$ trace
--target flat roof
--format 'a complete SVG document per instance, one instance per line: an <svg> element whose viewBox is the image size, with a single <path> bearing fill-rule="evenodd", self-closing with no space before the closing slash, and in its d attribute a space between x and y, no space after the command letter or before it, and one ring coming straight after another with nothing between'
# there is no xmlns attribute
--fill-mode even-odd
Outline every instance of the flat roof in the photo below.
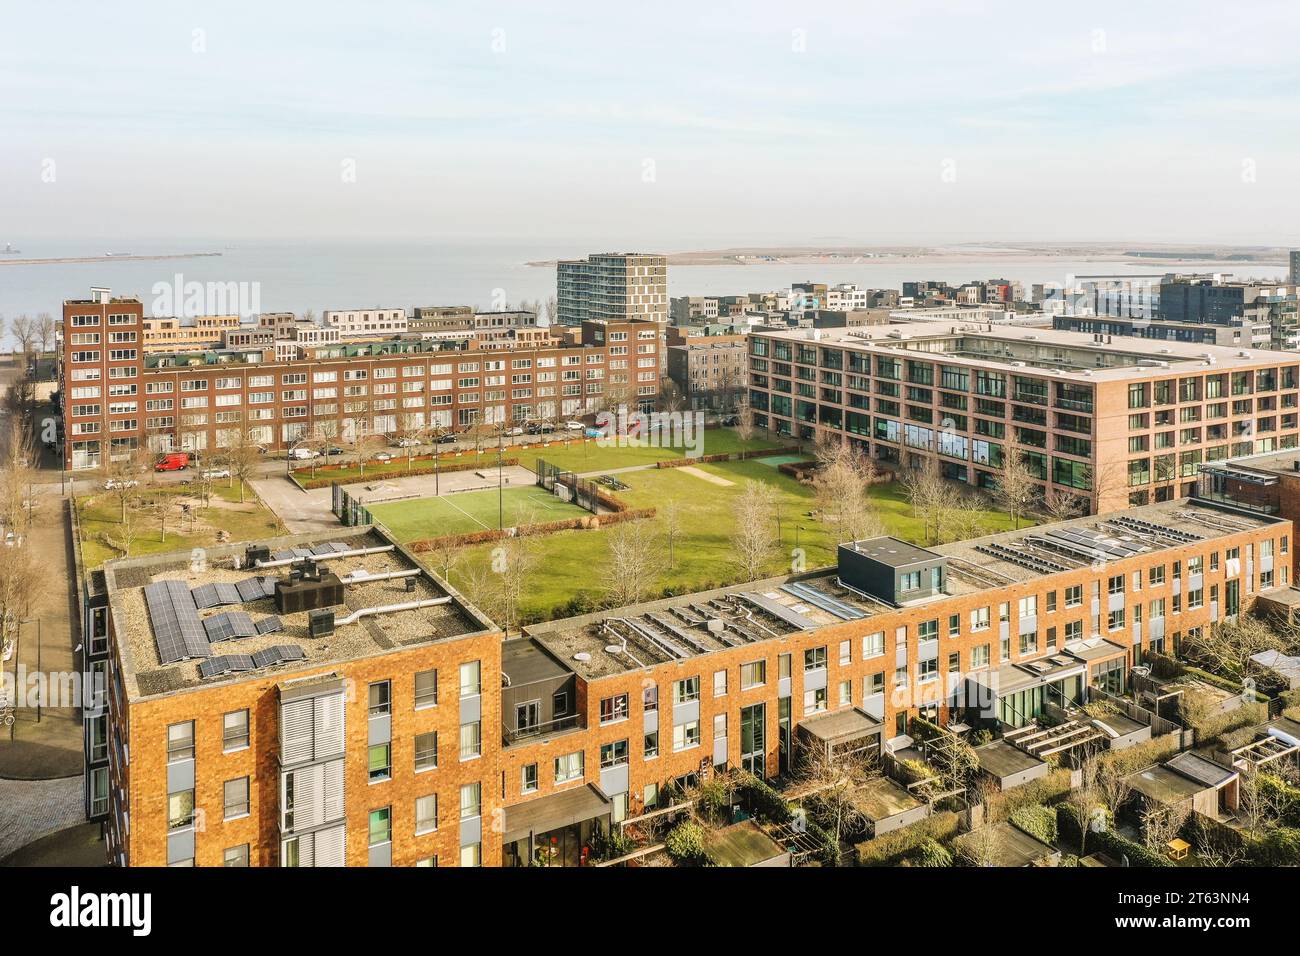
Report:
<svg viewBox="0 0 1300 956"><path fill-rule="evenodd" d="M936 562L942 557L939 553L907 542L892 536L882 536L859 541L846 543L844 546L857 553L894 568L901 568L923 563Z"/></svg>
<svg viewBox="0 0 1300 956"><path fill-rule="evenodd" d="M1034 327L1031 331L1023 327L954 320L946 329L942 323L908 323L825 329L755 330L755 335L806 345L824 345L901 358L916 357L951 364L1038 376L1049 376L1079 383L1156 379L1189 372L1211 372L1274 365L1280 366L1300 360L1300 356L1288 352L1120 336L1106 342L1097 342L1091 333Z"/></svg>
<svg viewBox="0 0 1300 956"><path fill-rule="evenodd" d="M705 831L705 842L710 855L717 866L736 867L749 867L758 865L786 854L787 850L762 831L754 821L747 820L715 830L710 829Z"/></svg>
<svg viewBox="0 0 1300 956"><path fill-rule="evenodd" d="M1004 779L1025 771L1035 769L1046 762L1000 739L974 748L982 770L1000 779Z"/></svg>
<svg viewBox="0 0 1300 956"><path fill-rule="evenodd" d="M1164 804L1174 804L1183 802L1208 789L1208 785L1193 780L1163 765L1157 765L1133 773L1126 778L1133 788L1154 801Z"/></svg>
<svg viewBox="0 0 1300 956"><path fill-rule="evenodd" d="M800 722L799 727L802 731L825 743L833 743L877 732L882 727L882 723L858 708L846 708L840 710L824 713Z"/></svg>
<svg viewBox="0 0 1300 956"><path fill-rule="evenodd" d="M565 826L595 818L610 812L611 803L593 784L585 784L578 787L534 799L527 802L505 807L503 822L503 841L508 843L527 837L529 833L540 834Z"/></svg>
<svg viewBox="0 0 1300 956"><path fill-rule="evenodd" d="M405 549L374 528L340 528L338 533L288 536L256 542L268 546L273 554L333 545L342 557L323 556L319 568L345 579L344 605L333 608L338 619L353 611L438 599L448 599L435 605L368 615L348 624L338 624L330 637L311 638L308 628L308 612L278 613L272 596L193 609L205 633L210 619L229 612L246 614L254 626L277 617L281 626L264 634L226 639L200 637L211 656L163 663L144 588L158 582L180 581L176 598L194 597L194 589L207 585L236 585L258 576L288 577L289 566L237 569L234 561L243 559L248 542L206 548L203 563L193 564L191 551L112 561L104 565L105 580L129 700L196 688L261 678L278 670L287 672L386 653L395 649L495 630L494 624L453 589L426 569ZM298 647L304 655L288 667L269 665L207 678L200 675L202 661L226 655L252 655L284 646ZM415 572L407 576L367 581L362 577L402 571ZM375 553L347 556L346 551L385 548ZM415 579L415 591L406 591L406 577Z"/></svg>
<svg viewBox="0 0 1300 956"><path fill-rule="evenodd" d="M996 834L996 865L1000 867L1025 867L1055 856L1059 856L1060 851L1028 834L1007 822L990 824ZM957 838L955 842L958 846L974 838L974 833L966 833Z"/></svg>
<svg viewBox="0 0 1300 956"><path fill-rule="evenodd" d="M507 640L502 645L502 670L512 686L524 685L569 675L571 671L560 664L537 643L530 638L525 637Z"/></svg>
<svg viewBox="0 0 1300 956"><path fill-rule="evenodd" d="M853 798L854 804L874 823L919 807L923 802L900 785L887 778L881 777L869 781L856 789Z"/></svg>

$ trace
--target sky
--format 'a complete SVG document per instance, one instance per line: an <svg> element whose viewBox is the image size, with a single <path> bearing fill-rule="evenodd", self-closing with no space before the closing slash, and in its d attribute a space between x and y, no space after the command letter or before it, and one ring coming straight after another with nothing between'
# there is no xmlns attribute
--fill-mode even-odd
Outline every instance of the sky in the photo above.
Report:
<svg viewBox="0 0 1300 956"><path fill-rule="evenodd" d="M572 237L610 246L679 249L770 243L920 244L991 241L1133 241L1287 245L1300 238L1300 59L1295 53L1300 7L1296 2L891 3L652 2L243 2L0 1L0 243L29 237L500 238Z"/></svg>

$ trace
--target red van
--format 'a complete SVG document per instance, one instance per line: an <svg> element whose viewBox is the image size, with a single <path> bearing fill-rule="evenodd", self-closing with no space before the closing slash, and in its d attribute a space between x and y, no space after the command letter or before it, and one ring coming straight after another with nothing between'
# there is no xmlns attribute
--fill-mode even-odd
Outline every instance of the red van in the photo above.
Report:
<svg viewBox="0 0 1300 956"><path fill-rule="evenodd" d="M155 464L154 470L158 472L185 470L190 464L190 457L189 453L170 453L165 455Z"/></svg>

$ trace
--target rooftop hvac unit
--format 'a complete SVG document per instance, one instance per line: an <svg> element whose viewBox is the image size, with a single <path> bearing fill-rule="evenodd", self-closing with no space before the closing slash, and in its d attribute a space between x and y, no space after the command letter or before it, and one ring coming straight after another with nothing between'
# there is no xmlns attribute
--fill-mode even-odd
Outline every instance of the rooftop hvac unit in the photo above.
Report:
<svg viewBox="0 0 1300 956"><path fill-rule="evenodd" d="M335 616L332 609L317 609L309 612L308 623L310 637L314 639L333 635L335 628Z"/></svg>
<svg viewBox="0 0 1300 956"><path fill-rule="evenodd" d="M271 556L271 552L269 547L262 545L250 545L245 549L244 562L244 567L249 568L255 568L258 561L269 561Z"/></svg>
<svg viewBox="0 0 1300 956"><path fill-rule="evenodd" d="M275 588L275 600L278 614L290 614L344 604L344 585L337 575L328 573L309 578L305 577L294 580L277 580Z"/></svg>

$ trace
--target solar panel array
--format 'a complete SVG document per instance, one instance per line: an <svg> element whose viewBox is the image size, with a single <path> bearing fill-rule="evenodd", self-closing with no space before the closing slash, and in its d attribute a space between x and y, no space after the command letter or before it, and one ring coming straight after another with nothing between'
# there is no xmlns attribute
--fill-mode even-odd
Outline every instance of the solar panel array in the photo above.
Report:
<svg viewBox="0 0 1300 956"><path fill-rule="evenodd" d="M190 594L197 609L207 609L219 606L243 603L237 585L228 583L203 584L192 590Z"/></svg>
<svg viewBox="0 0 1300 956"><path fill-rule="evenodd" d="M250 616L245 611L229 611L213 615L202 622L209 641L214 642L255 636L259 633Z"/></svg>
<svg viewBox="0 0 1300 956"><path fill-rule="evenodd" d="M220 655L200 663L199 672L201 677L206 678L221 676L228 673L252 670L255 666L252 657L248 655L239 654L235 655Z"/></svg>
<svg viewBox="0 0 1300 956"><path fill-rule="evenodd" d="M256 622L256 631L259 636L271 633L278 632L283 630L283 621L277 616L268 616Z"/></svg>
<svg viewBox="0 0 1300 956"><path fill-rule="evenodd" d="M338 541L319 544L313 548L299 547L278 551L273 554L273 560L305 559L326 556L336 553L352 550L348 545Z"/></svg>
<svg viewBox="0 0 1300 956"><path fill-rule="evenodd" d="M257 652L252 657L254 667L260 667L272 666L282 663L296 661L305 659L305 655L301 647L294 645L277 645Z"/></svg>
<svg viewBox="0 0 1300 956"><path fill-rule="evenodd" d="M247 603L273 597L275 592L276 577L272 575L265 575L246 578L237 583L236 587L241 601Z"/></svg>
<svg viewBox="0 0 1300 956"><path fill-rule="evenodd" d="M154 634L160 662L165 665L195 658L207 658L211 656L209 642L188 587L182 580L166 580L152 583L144 588L144 595Z"/></svg>

